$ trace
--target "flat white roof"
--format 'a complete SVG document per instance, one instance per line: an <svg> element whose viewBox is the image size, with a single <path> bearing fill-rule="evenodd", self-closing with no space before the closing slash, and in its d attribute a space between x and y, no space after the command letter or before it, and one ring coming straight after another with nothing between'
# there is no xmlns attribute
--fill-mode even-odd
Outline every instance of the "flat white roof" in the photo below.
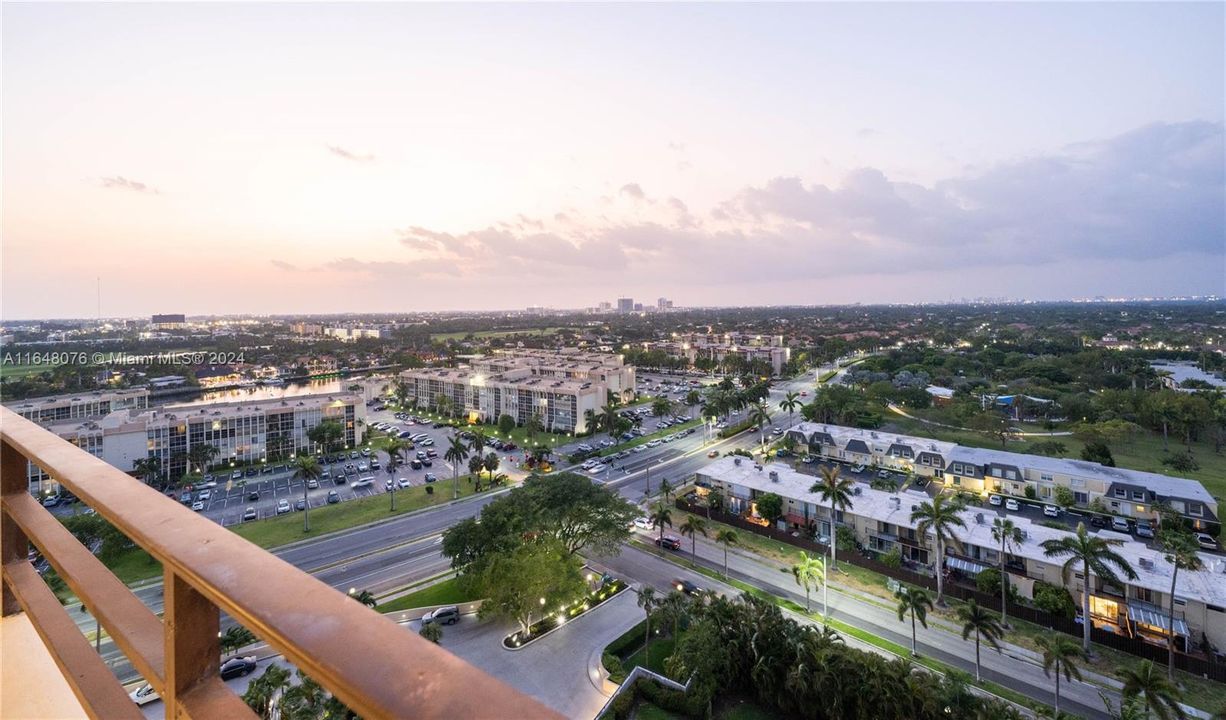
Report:
<svg viewBox="0 0 1226 720"><path fill-rule="evenodd" d="M824 507L820 495L808 491L818 477L801 473L783 463L767 463L756 469L754 460L737 456L725 456L710 463L697 472L714 481L733 484ZM910 519L912 508L930 499L923 491L908 490L895 494L873 488L857 480L851 505L846 512L860 517L914 529L916 525ZM1116 549L1138 573L1138 579L1127 583L1165 593L1169 591L1173 566L1165 560L1162 551L1152 549L1128 535L1099 530L1098 535L1122 540L1123 544ZM1176 588L1176 596L1220 606L1226 605L1226 558L1201 552L1205 570L1195 572L1184 570L1179 573ZM1025 517L1011 516L1016 526L1026 534L1024 542L1011 550L1011 554L1051 565L1062 565L1065 558L1047 558L1040 544L1044 541L1072 535L1071 531L1061 530L1038 524ZM966 528L955 528L955 534L962 542L993 550L1000 546L992 537L992 520L998 511L988 508L974 508L960 512ZM979 523L976 515L982 515L984 523Z"/></svg>

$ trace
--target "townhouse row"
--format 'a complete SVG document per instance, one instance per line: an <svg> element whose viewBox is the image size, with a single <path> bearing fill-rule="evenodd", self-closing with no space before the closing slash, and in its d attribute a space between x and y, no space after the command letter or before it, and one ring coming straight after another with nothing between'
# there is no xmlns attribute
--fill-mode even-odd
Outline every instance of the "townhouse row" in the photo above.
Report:
<svg viewBox="0 0 1226 720"><path fill-rule="evenodd" d="M993 493L1033 498L1054 504L1057 486L1070 490L1076 507L1101 509L1108 514L1137 519L1155 519L1164 504L1187 519L1199 532L1220 528L1217 500L1196 480L1102 465L1092 462L963 446L931 439L842 426L803 422L785 431L797 447L823 459L887 469L929 478L949 489L984 495Z"/></svg>
<svg viewBox="0 0 1226 720"><path fill-rule="evenodd" d="M937 571L934 535L920 536L910 515L931 497L926 492L911 488L893 494L857 481L849 508L834 513L811 488L818 478L778 463L765 466L740 456L726 456L707 465L697 473L701 492L721 491L730 512L764 523L757 511L757 499L770 492L783 498L784 517L779 521L780 527L808 531L825 543L839 526L849 529L863 546L885 554L898 549L906 566L932 574ZM1123 635L1140 637L1161 644L1172 630L1166 615L1173 569L1160 550L1153 549L1127 535L1101 530L1097 534L1122 541L1117 549L1139 576L1118 586L1091 575L1089 583L1091 622L1097 627ZM1180 570L1174 592L1176 614L1173 629L1177 643L1196 645L1204 635L1217 647L1226 647L1226 557L1202 552L1203 571ZM1022 597L1031 598L1037 580L1068 588L1080 612L1087 585L1082 573L1072 573L1065 583L1062 568L1065 559L1048 557L1041 546L1044 541L1067 536L1072 532L1036 523L1024 517L1011 516L1022 533L1022 541L1010 548L1004 562L1011 581ZM993 510L967 509L959 512L966 527L953 529L959 545L947 548L940 568L974 576L988 568L1000 566L999 543L992 537Z"/></svg>

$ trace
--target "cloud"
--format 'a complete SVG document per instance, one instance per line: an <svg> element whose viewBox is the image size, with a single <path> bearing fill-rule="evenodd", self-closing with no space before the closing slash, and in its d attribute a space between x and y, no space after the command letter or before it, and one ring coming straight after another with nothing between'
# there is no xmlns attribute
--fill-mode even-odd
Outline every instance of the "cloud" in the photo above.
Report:
<svg viewBox="0 0 1226 720"><path fill-rule="evenodd" d="M807 284L818 279L845 282L848 277L899 278L918 283L944 272L950 297L990 276L1007 288L1010 273L1044 267L1054 283L1075 284L1076 268L1099 268L1105 263L1167 262L1174 257L1199 257L1220 267L1226 253L1226 182L1222 168L1223 126L1210 123L1155 124L1108 140L1076 144L1046 154L1005 162L924 185L897 180L875 167L849 171L838 184L812 184L788 175L743 188L713 207L695 213L675 196L654 204L636 183L619 190L636 201L635 208L587 216L574 209L539 220L520 215L484 228L449 233L416 226L398 232L399 242L414 255L413 265L394 271L403 273L447 270L462 278L583 288L607 286L611 277L631 277L643 284L673 283L678 276L712 287L742 288L758 282ZM1065 294L1072 297L1081 288L1069 286Z"/></svg>
<svg viewBox="0 0 1226 720"><path fill-rule="evenodd" d="M296 266L288 262L276 259L272 259L270 262L273 266L279 269L289 271L297 271L298 269Z"/></svg>
<svg viewBox="0 0 1226 720"><path fill-rule="evenodd" d="M124 190L141 193L154 194L160 194L157 189L144 183L128 179L121 176L101 177L98 184L103 188L110 189Z"/></svg>
<svg viewBox="0 0 1226 720"><path fill-rule="evenodd" d="M337 156L350 161L362 163L367 163L372 162L377 158L372 154L366 154L356 153L339 146L333 145L327 145L328 151Z"/></svg>
<svg viewBox="0 0 1226 720"><path fill-rule="evenodd" d="M645 194L640 186L636 183L630 183L622 186L619 190L620 194L627 196L635 200L642 200L646 199Z"/></svg>

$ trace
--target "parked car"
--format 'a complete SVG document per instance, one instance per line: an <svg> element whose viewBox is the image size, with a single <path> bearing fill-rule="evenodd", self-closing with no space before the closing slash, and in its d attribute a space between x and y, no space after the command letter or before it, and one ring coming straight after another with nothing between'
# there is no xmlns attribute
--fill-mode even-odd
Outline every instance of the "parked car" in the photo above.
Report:
<svg viewBox="0 0 1226 720"><path fill-rule="evenodd" d="M1006 510L1011 511L1017 511L1021 508L1017 500L1013 498L1009 498L1005 500L1005 506Z"/></svg>
<svg viewBox="0 0 1226 720"><path fill-rule="evenodd" d="M669 550L679 551L681 548L681 540L679 537L672 535L666 535L662 538L657 537L655 540L656 545Z"/></svg>
<svg viewBox="0 0 1226 720"><path fill-rule="evenodd" d="M1213 537L1204 533L1196 533L1196 539L1198 544L1201 548L1209 550L1217 550L1217 543Z"/></svg>
<svg viewBox="0 0 1226 720"><path fill-rule="evenodd" d="M375 479L371 476L364 476L352 482L351 487L355 488L364 487L368 487L372 485Z"/></svg>
<svg viewBox="0 0 1226 720"><path fill-rule="evenodd" d="M292 510L289 502L285 499L281 499L277 504L276 509L276 514L278 515L288 513Z"/></svg>
<svg viewBox="0 0 1226 720"><path fill-rule="evenodd" d="M129 695L130 699L138 706L142 706L160 698L159 694L148 684L144 684Z"/></svg>
<svg viewBox="0 0 1226 720"><path fill-rule="evenodd" d="M306 484L308 489L318 489L320 485L317 479L312 478L308 480Z"/></svg>
<svg viewBox="0 0 1226 720"><path fill-rule="evenodd" d="M408 489L411 485L410 481L406 478L398 478L397 483L398 487L402 489Z"/></svg>
<svg viewBox="0 0 1226 720"><path fill-rule="evenodd" d="M646 517L637 517L633 522L634 527L642 529L649 530L653 528L650 518Z"/></svg>
<svg viewBox="0 0 1226 720"><path fill-rule="evenodd" d="M222 680L227 680L250 674L256 669L257 663L256 656L247 656L231 658L221 665L219 674Z"/></svg>
<svg viewBox="0 0 1226 720"><path fill-rule="evenodd" d="M1112 523L1111 528L1116 531L1126 533L1130 532L1130 522L1125 518L1116 516L1112 518Z"/></svg>
<svg viewBox="0 0 1226 720"><path fill-rule="evenodd" d="M339 492L333 490L328 493L326 500L328 504L336 504L340 502Z"/></svg>
<svg viewBox="0 0 1226 720"><path fill-rule="evenodd" d="M432 483L437 481L437 477L431 473L426 473L423 480L427 483Z"/></svg>
<svg viewBox="0 0 1226 720"><path fill-rule="evenodd" d="M184 504L192 504L192 494L189 490L180 494L179 501Z"/></svg>
<svg viewBox="0 0 1226 720"><path fill-rule="evenodd" d="M301 511L305 510L306 506L306 501L302 499L298 499L295 504L295 511Z"/></svg>
<svg viewBox="0 0 1226 720"><path fill-rule="evenodd" d="M242 519L244 521L256 520L258 518L258 514L255 508L250 506L246 508L243 514Z"/></svg>
<svg viewBox="0 0 1226 720"><path fill-rule="evenodd" d="M1135 534L1141 538L1152 539L1154 536L1153 526L1146 520L1141 520L1137 522L1135 529Z"/></svg>
<svg viewBox="0 0 1226 720"><path fill-rule="evenodd" d="M414 470L418 470L422 469L423 465L421 460L415 458L410 461L410 467Z"/></svg>
<svg viewBox="0 0 1226 720"><path fill-rule="evenodd" d="M1057 506L1045 504L1043 507L1043 513L1046 517L1050 517L1054 518L1059 516L1059 509Z"/></svg>
<svg viewBox="0 0 1226 720"><path fill-rule="evenodd" d="M861 473L865 471L866 467L862 464L856 464L851 466L850 470L854 473Z"/></svg>
<svg viewBox="0 0 1226 720"><path fill-rule="evenodd" d="M711 450L707 455L708 458L715 458L719 457L720 453L718 450Z"/></svg>
<svg viewBox="0 0 1226 720"><path fill-rule="evenodd" d="M195 502L191 503L191 510L198 512L205 510L205 503L200 501Z"/></svg>
<svg viewBox="0 0 1226 720"><path fill-rule="evenodd" d="M1003 505L1003 498L999 495L994 494L989 496L989 504L992 506L996 506L998 507Z"/></svg>
<svg viewBox="0 0 1226 720"><path fill-rule="evenodd" d="M54 494L45 498L42 503L44 507L56 507L61 503L62 499L59 494Z"/></svg>
<svg viewBox="0 0 1226 720"><path fill-rule="evenodd" d="M1099 515L1092 515L1090 518L1090 523L1091 527L1100 528L1107 528L1107 520L1103 516Z"/></svg>
<svg viewBox="0 0 1226 720"><path fill-rule="evenodd" d="M253 489L248 493L247 497L249 501L258 501L260 496L258 490Z"/></svg>
<svg viewBox="0 0 1226 720"><path fill-rule="evenodd" d="M454 625L460 618L460 614L457 606L446 606L433 610L422 617L421 622L422 626L433 624L437 624Z"/></svg>

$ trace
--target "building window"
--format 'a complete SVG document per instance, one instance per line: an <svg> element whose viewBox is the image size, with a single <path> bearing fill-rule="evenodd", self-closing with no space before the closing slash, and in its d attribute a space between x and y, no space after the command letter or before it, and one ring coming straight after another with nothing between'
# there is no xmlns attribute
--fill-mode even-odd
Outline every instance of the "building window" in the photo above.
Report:
<svg viewBox="0 0 1226 720"><path fill-rule="evenodd" d="M1053 482L1053 476L1049 474L1040 474L1040 480L1043 482Z"/></svg>

